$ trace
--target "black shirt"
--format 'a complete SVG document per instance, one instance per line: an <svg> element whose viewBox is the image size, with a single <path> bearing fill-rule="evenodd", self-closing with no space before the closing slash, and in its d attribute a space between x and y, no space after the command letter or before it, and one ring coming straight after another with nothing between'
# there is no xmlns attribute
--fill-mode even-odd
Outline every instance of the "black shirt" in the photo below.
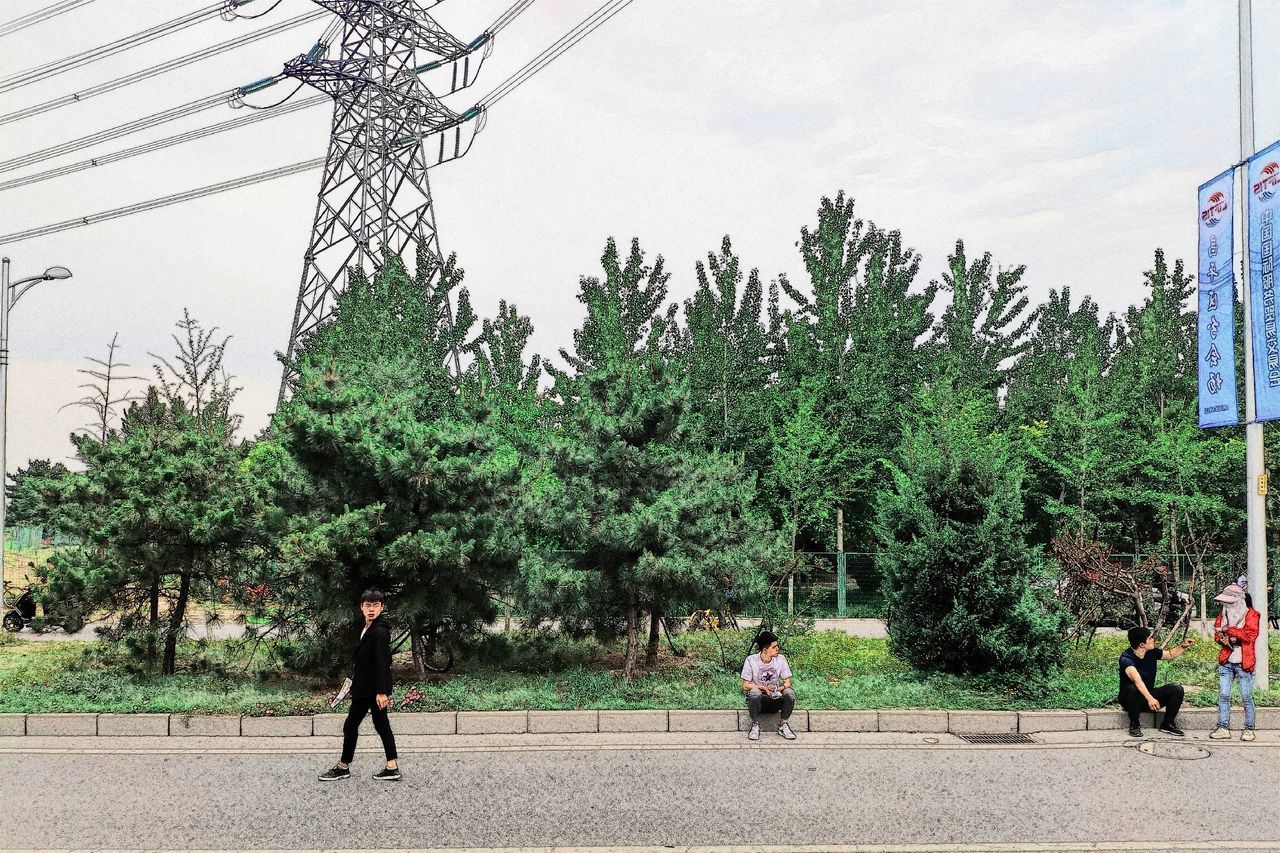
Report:
<svg viewBox="0 0 1280 853"><path fill-rule="evenodd" d="M1126 674L1126 669L1131 666L1137 669L1149 692L1155 688L1155 681L1157 662L1163 658L1165 650L1157 648L1148 651L1140 658L1132 648L1125 651L1119 658L1119 670L1120 686L1123 690L1127 684L1130 688L1136 689L1132 681Z"/></svg>

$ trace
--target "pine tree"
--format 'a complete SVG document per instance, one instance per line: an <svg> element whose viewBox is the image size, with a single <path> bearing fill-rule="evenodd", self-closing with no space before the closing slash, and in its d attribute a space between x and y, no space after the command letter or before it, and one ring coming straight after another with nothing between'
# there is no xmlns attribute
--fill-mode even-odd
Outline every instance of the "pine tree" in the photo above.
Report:
<svg viewBox="0 0 1280 853"><path fill-rule="evenodd" d="M322 640L317 655L331 654L335 640L352 626L352 608L363 588L380 587L389 595L388 616L411 632L416 664L423 669L434 644L476 632L496 615L492 596L507 587L519 556L520 539L511 508L518 479L518 455L503 450L498 433L487 424L491 409L483 402L457 393L445 368L453 346L474 321L464 291L457 300L457 314L450 323L439 291L424 303L421 284L426 266L412 279L393 257L372 281L356 280L339 301L332 321L321 327L301 349L294 395L273 418L272 434L301 474L302 495L281 490L281 501L290 520L281 550L283 571L293 583L276 592L310 614ZM462 277L452 261L441 273L447 287ZM276 468L288 481L288 465Z"/></svg>
<svg viewBox="0 0 1280 853"><path fill-rule="evenodd" d="M994 401L985 396L968 396L943 381L919 397L919 415L908 422L896 460L890 467L893 484L880 495L878 526L882 547L878 560L889 605L890 649L916 667L953 672L1033 674L1051 671L1061 663L1065 615L1044 590L1031 585L1036 576L1036 561L1021 532L1022 468L1004 436L994 430Z"/></svg>

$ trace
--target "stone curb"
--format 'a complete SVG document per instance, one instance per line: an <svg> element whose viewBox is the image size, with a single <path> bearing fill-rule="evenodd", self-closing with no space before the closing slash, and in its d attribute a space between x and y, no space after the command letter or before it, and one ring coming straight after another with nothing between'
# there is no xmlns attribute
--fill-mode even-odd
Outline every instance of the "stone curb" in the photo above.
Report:
<svg viewBox="0 0 1280 853"><path fill-rule="evenodd" d="M391 715L393 730L402 735L696 732L744 732L750 723L746 710L655 710L396 712ZM345 714L333 713L304 716L261 717L220 715L154 714L0 713L0 737L24 736L341 736ZM883 710L796 710L790 721L796 732L864 732L986 734L1128 729L1128 717L1123 711L1114 707L1079 710L1007 711ZM1216 727L1217 707L1182 708L1178 723L1188 730L1207 730ZM1256 725L1257 730L1280 730L1280 707L1259 707ZM1163 721L1163 712L1142 712L1142 727L1157 727ZM1237 704L1231 710L1232 731L1243 729L1243 709ZM777 731L778 714L762 715L762 730ZM370 717L360 727L361 735L374 734Z"/></svg>
<svg viewBox="0 0 1280 853"><path fill-rule="evenodd" d="M626 733L653 732L667 732L669 728L668 710L603 710L598 712L599 732Z"/></svg>
<svg viewBox="0 0 1280 853"><path fill-rule="evenodd" d="M70 713L27 714L25 732L29 736L84 736L97 734L97 714Z"/></svg>
<svg viewBox="0 0 1280 853"><path fill-rule="evenodd" d="M528 711L467 711L457 713L456 734L524 734L528 732Z"/></svg>
<svg viewBox="0 0 1280 853"><path fill-rule="evenodd" d="M669 715L669 732L722 732L738 730L738 712L734 710L670 710Z"/></svg>
<svg viewBox="0 0 1280 853"><path fill-rule="evenodd" d="M211 716L172 714L168 731L171 736L240 736L242 717L221 715Z"/></svg>
<svg viewBox="0 0 1280 853"><path fill-rule="evenodd" d="M1088 716L1084 710L1051 710L1049 711L1024 711L1018 712L1018 733L1031 733L1055 731L1082 731L1088 728Z"/></svg>
<svg viewBox="0 0 1280 853"><path fill-rule="evenodd" d="M813 710L808 713L809 732L879 732L879 712L875 710L843 711L828 710Z"/></svg>
<svg viewBox="0 0 1280 853"><path fill-rule="evenodd" d="M104 713L98 715L96 734L103 736L165 736L169 735L170 715L151 713L128 714L124 713Z"/></svg>
<svg viewBox="0 0 1280 853"><path fill-rule="evenodd" d="M266 716L259 717L245 716L240 719L240 736L268 736L309 737L313 735L313 721L311 717L286 716L282 717Z"/></svg>
<svg viewBox="0 0 1280 853"><path fill-rule="evenodd" d="M988 711L947 711L947 732L954 734L1009 734L1018 732L1018 712Z"/></svg>

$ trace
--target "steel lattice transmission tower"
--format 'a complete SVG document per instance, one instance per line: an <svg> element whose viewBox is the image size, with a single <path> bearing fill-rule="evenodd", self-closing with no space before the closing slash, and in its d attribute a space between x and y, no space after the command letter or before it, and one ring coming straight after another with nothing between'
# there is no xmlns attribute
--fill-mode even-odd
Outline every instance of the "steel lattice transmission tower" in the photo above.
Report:
<svg viewBox="0 0 1280 853"><path fill-rule="evenodd" d="M283 74L320 90L334 99L331 137L287 351L279 399L285 396L300 343L328 317L346 284L347 269L355 266L373 275L385 251L405 259L409 270L419 242L442 261L427 169L464 155L483 123L484 111L477 107L455 114L438 99L428 84L443 96L471 85L494 40L490 31L465 44L439 26L425 10L440 0L313 0L342 19L336 58L326 58L330 45L322 42L285 65ZM454 369L460 370L456 351Z"/></svg>

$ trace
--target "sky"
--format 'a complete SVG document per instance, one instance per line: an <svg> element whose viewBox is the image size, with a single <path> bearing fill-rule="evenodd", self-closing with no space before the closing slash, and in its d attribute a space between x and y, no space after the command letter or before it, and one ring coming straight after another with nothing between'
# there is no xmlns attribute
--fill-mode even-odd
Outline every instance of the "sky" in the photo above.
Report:
<svg viewBox="0 0 1280 853"><path fill-rule="evenodd" d="M534 320L531 350L555 358L584 316L577 295L579 276L598 274L605 240L638 238L649 258L665 257L673 301L688 298L696 287L695 265L730 235L746 269L805 280L796 242L824 195L850 194L861 217L896 230L922 255L921 284L939 276L957 239L1003 266L1022 264L1033 304L1063 286L1117 313L1140 300L1155 248L1194 264L1196 187L1239 159L1237 3L1220 0L1177 2L814 2L637 0L495 106L467 156L431 171L441 246L457 254L478 313L490 317L504 298ZM18 279L63 264L75 277L33 287L11 315L7 469L41 457L70 462L69 432L89 420L89 411L66 405L82 396L86 355L103 359L114 334L135 375L175 349L169 336L184 310L230 337L226 361L238 384L246 437L265 427L275 402L298 286L321 176L318 170L204 199L0 247ZM163 151L0 194L0 235L56 222L320 156L327 150L330 109L322 106ZM313 44L328 22L321 20L130 87L0 128L1 161L270 76ZM210 0L100 0L0 39L0 77L102 45L211 4ZM124 53L0 95L0 114L46 101L315 9L310 0L254 0L241 14L269 13L255 21L213 19ZM499 36L476 84L445 101L458 112L471 105L600 5L601 0L538 0ZM1256 149L1280 137L1280 4L1253 4ZM222 107L22 170L0 173L2 181L245 114ZM450 0L430 10L439 23L467 42L506 10L511 0ZM49 5L49 0L5 0L0 23ZM253 100L269 104L283 93L278 86Z"/></svg>

